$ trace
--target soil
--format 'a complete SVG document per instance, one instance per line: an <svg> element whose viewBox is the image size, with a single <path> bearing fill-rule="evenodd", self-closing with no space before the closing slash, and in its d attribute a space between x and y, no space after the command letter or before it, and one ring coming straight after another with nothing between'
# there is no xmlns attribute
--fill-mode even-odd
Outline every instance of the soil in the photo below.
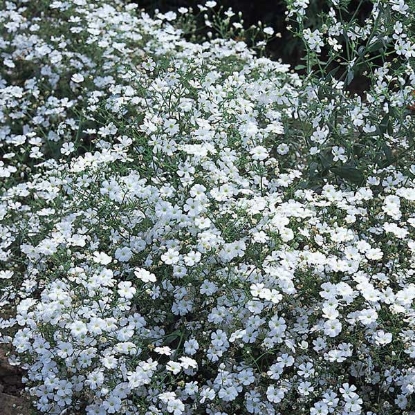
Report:
<svg viewBox="0 0 415 415"><path fill-rule="evenodd" d="M23 370L9 364L6 351L4 347L0 347L0 415L31 415L34 413L31 409L30 400L24 395L24 387L21 381Z"/></svg>

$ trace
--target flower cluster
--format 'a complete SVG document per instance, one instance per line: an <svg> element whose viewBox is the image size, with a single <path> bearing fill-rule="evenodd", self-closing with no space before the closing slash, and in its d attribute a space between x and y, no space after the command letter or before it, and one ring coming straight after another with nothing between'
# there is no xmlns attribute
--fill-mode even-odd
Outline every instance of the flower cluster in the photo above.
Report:
<svg viewBox="0 0 415 415"><path fill-rule="evenodd" d="M118 2L70 0L43 2L42 9L24 1L9 2L0 16L5 32L2 47L0 142L5 161L0 166L4 182L0 203L0 302L13 316L0 319L1 342L13 344L15 362L26 370L25 380L35 408L42 413L129 414L257 414L364 415L401 414L415 403L415 279L415 168L405 151L413 145L408 132L414 124L408 113L404 122L390 122L391 132L377 129L387 101L353 98L332 78L331 96L322 97L315 79L291 73L288 66L257 56L242 40L212 38L198 44L187 41L179 27L190 15L186 9L150 17ZM372 152L366 150L381 136L401 152L397 163L384 147ZM313 54L323 47L323 34L303 29ZM203 13L217 4L211 0L201 7ZM379 68L378 79L389 76Z"/></svg>

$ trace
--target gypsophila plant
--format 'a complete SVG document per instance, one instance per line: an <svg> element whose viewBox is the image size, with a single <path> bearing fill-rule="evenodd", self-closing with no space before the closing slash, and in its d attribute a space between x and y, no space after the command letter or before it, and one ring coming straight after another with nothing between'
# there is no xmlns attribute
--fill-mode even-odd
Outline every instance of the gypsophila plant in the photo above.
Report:
<svg viewBox="0 0 415 415"><path fill-rule="evenodd" d="M362 27L340 18L346 4L333 4L322 28L306 29L306 2L289 3L289 12L307 46L306 75L300 76L284 65L260 56L236 35L227 11L222 24L211 0L199 8L222 35L196 43L185 39L184 24L194 28L189 9L151 17L119 2L77 0L32 2L6 1L0 15L2 29L0 82L1 110L2 192L0 202L0 261L1 341L13 347L13 363L25 369L25 386L38 413L103 415L110 414L234 414L363 415L410 414L415 405L415 276L415 167L412 160L414 121L410 106L415 82L409 52L399 54L398 22L411 50L414 3L373 3L374 11ZM365 97L352 96L347 90L353 67L365 66L372 83ZM261 40L273 35L270 29L258 27ZM322 63L320 54L325 48L331 62ZM325 73L340 58L340 67Z"/></svg>
<svg viewBox="0 0 415 415"><path fill-rule="evenodd" d="M304 103L299 105L299 117L302 121L299 134L310 147L307 162L309 172L307 185L319 186L323 177L334 176L340 182L345 181L359 185L375 170L394 165L407 173L414 147L414 115L408 104L413 104L415 84L414 65L415 50L414 13L414 2L398 2L372 1L369 17L362 23L357 18L360 8L369 2L360 1L353 10L348 1L329 1L329 12L321 14L322 24L317 27L309 27L307 11L309 1L288 1L288 19L293 34L302 39L307 51L302 68L306 72L307 86L303 88L302 99ZM349 87L356 75L367 78L369 85L363 97L349 94ZM308 102L313 97L313 105Z"/></svg>

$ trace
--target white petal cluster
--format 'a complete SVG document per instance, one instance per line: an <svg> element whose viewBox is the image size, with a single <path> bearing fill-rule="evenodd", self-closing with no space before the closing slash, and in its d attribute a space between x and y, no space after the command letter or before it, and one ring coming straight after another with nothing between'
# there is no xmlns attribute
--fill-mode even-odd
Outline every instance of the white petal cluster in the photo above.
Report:
<svg viewBox="0 0 415 415"><path fill-rule="evenodd" d="M337 83L334 99L320 99L317 86L289 71L289 67L258 56L242 41L213 38L196 44L186 40L178 26L189 14L185 8L151 17L119 2L71 0L46 2L8 2L0 14L3 31L0 77L0 176L2 180L0 202L0 304L13 311L11 318L0 318L1 341L13 345L16 362L26 369L25 383L39 413L132 414L313 414L374 415L391 407L389 414L410 409L415 399L415 281L415 167L409 163L415 124L412 116L392 126L394 135L383 131L384 147L374 151L373 137L384 116L386 102L380 98L388 70L376 72L378 103L369 93L367 101L348 96ZM400 154L399 162L372 165L372 174L358 169L358 152L386 161L392 144ZM303 30L311 51L319 53L334 26L324 32ZM388 93L389 104L397 109L411 91L409 84L405 93ZM305 16L308 1L294 1L288 15ZM402 37L397 43L397 54L411 55L411 39ZM403 0L391 2L391 11L404 16L408 7ZM211 11L218 4L209 0L200 10ZM415 82L414 70L407 67L407 78ZM331 121L334 112L342 112L335 125Z"/></svg>

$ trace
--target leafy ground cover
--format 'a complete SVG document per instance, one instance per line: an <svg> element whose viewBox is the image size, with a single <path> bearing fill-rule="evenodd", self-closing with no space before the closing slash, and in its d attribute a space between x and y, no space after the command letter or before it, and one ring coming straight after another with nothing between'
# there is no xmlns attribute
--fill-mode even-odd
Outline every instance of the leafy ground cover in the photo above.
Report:
<svg viewBox="0 0 415 415"><path fill-rule="evenodd" d="M240 40L244 31L231 9L220 12L212 0L199 8L212 34L195 43L193 16L186 8L152 17L118 1L3 1L0 81L1 219L0 235L1 341L12 348L11 362L27 371L23 380L39 414L275 414L348 415L413 414L415 379L415 275L415 189L413 91L415 87L414 3L410 2L374 2L371 17L363 24L341 18L347 5L333 1L321 28L307 27L307 2L288 2L290 29L303 40L308 51L302 77L283 64L260 56L264 42L273 35L271 28L252 28L258 40L255 51ZM347 91L357 69L365 70L372 83L363 99ZM321 62L322 47L330 60Z"/></svg>

